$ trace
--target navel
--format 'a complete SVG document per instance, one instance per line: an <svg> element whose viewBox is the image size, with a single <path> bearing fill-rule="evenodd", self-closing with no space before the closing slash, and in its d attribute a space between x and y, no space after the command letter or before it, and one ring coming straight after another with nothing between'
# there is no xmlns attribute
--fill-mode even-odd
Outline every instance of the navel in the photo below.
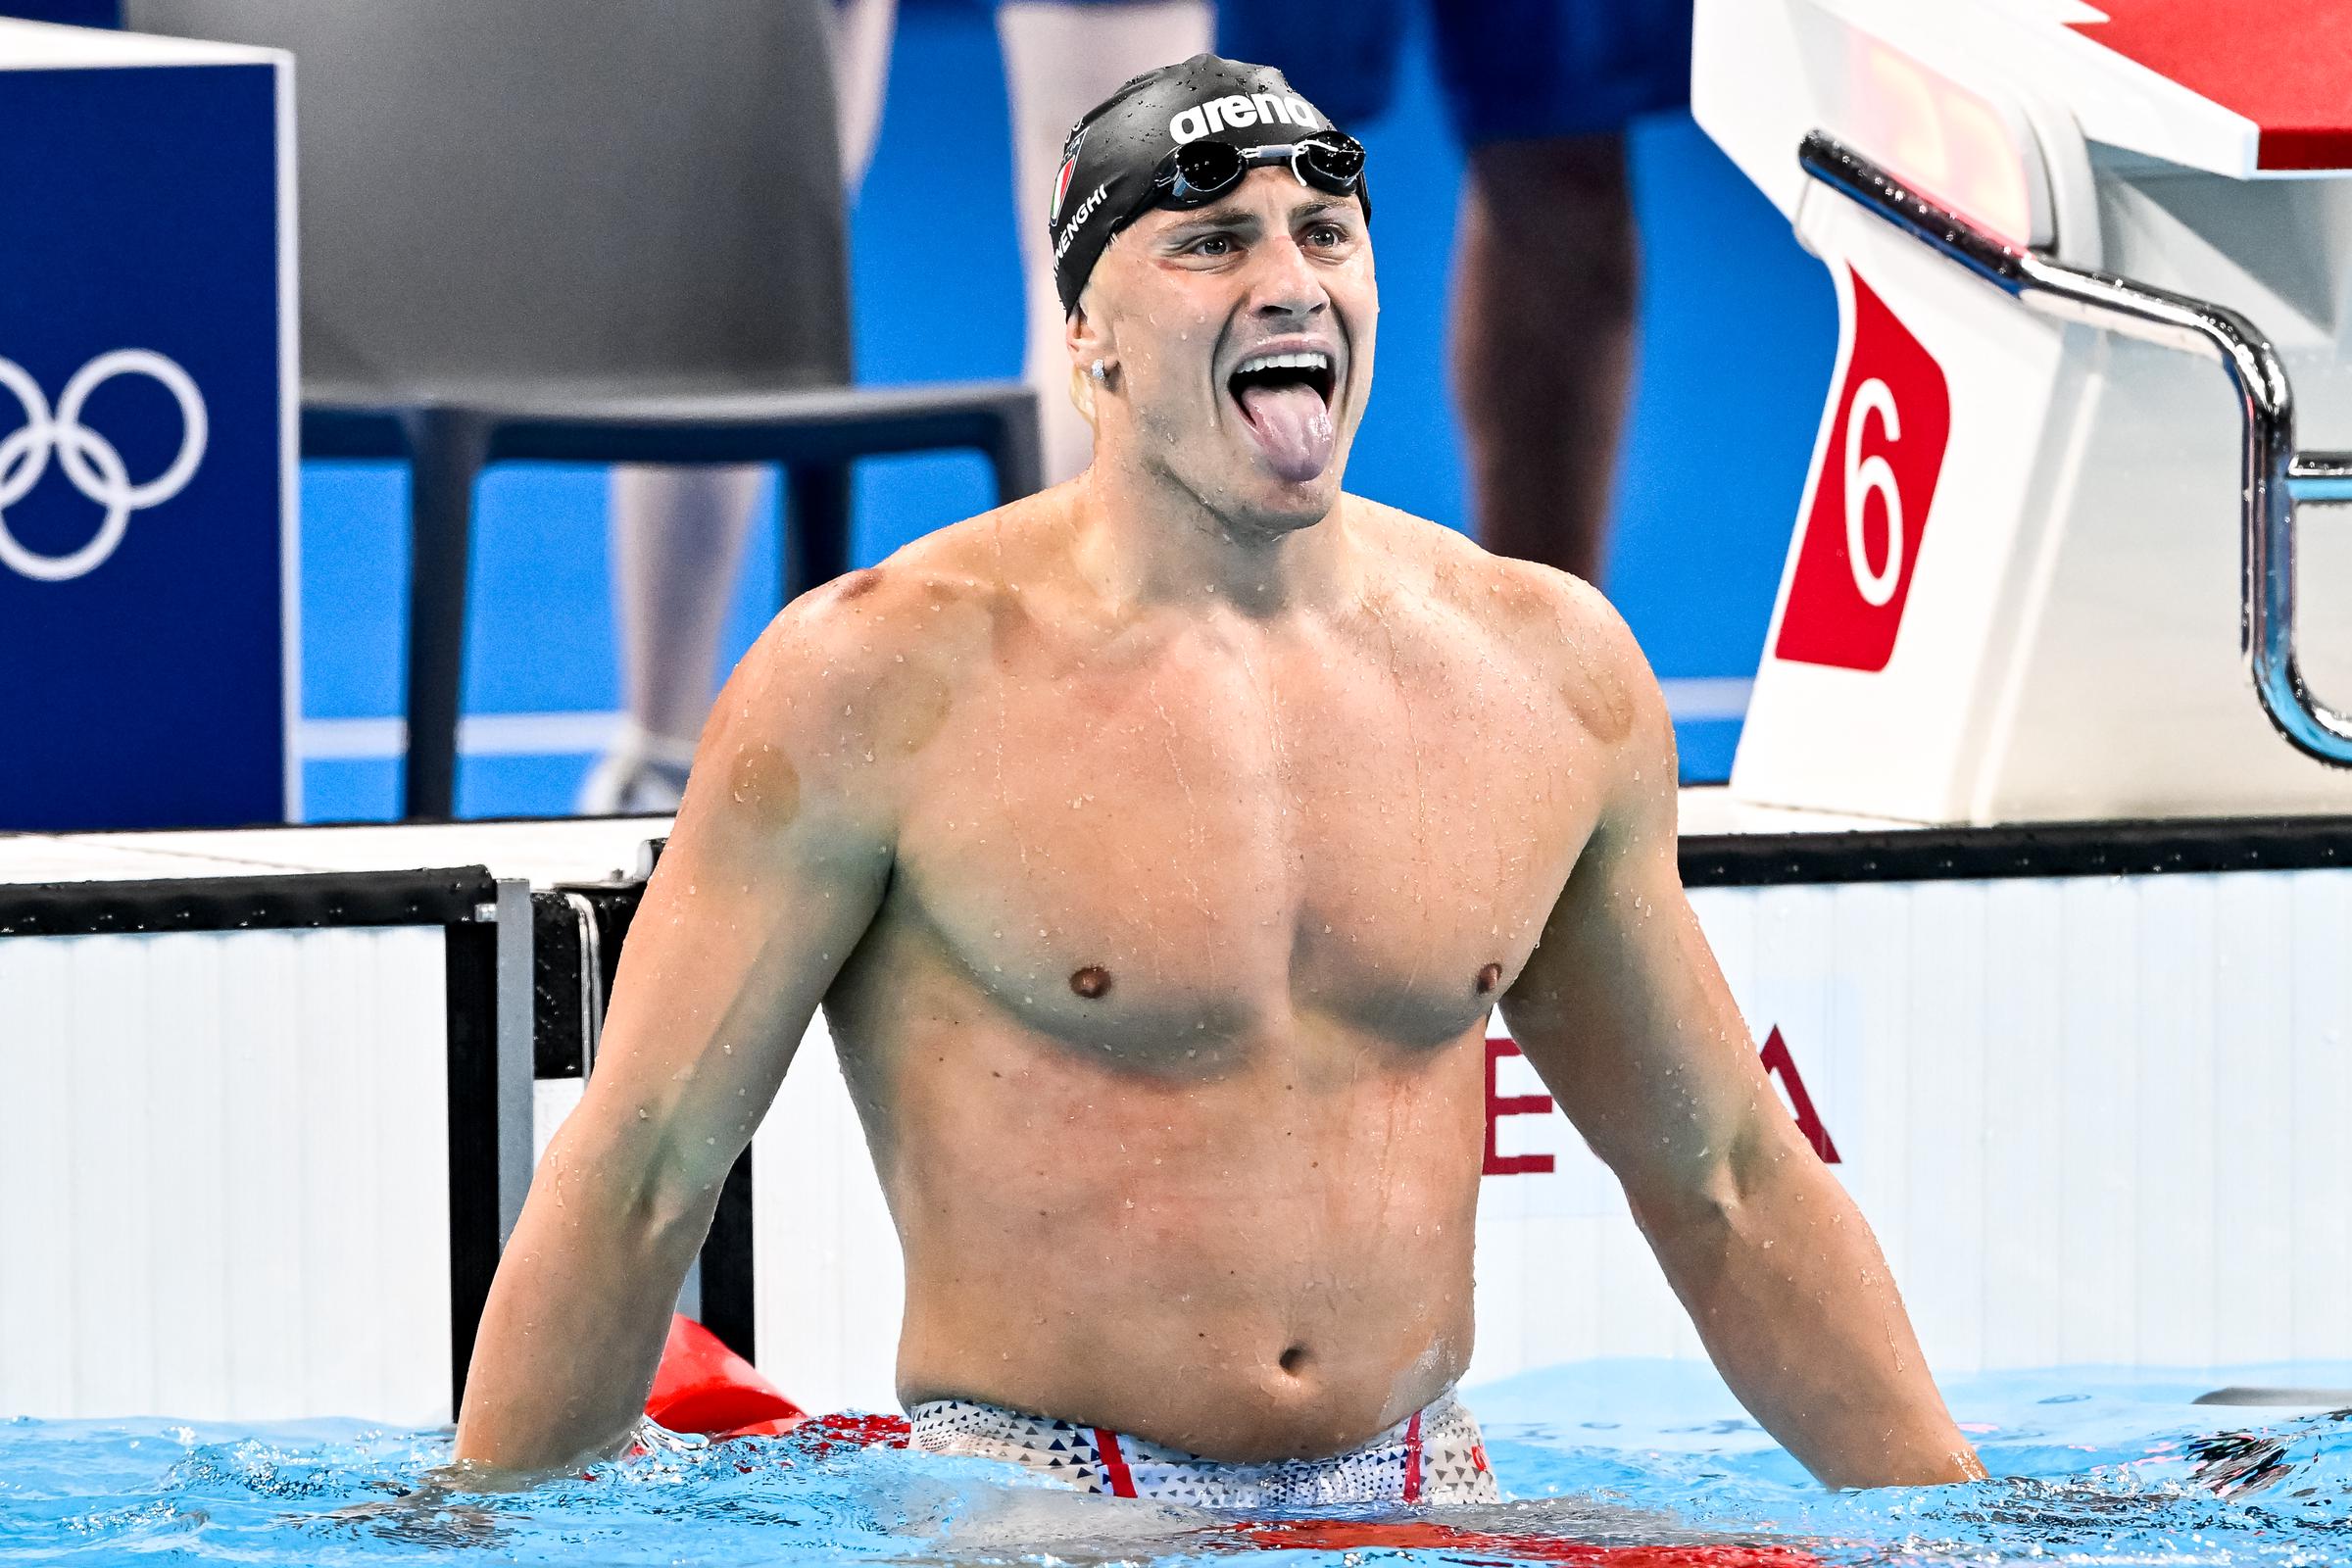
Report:
<svg viewBox="0 0 2352 1568"><path fill-rule="evenodd" d="M1071 990L1080 997L1090 1000L1100 999L1111 990L1112 978L1106 969L1097 965L1088 965L1077 970L1070 976L1069 983Z"/></svg>
<svg viewBox="0 0 2352 1568"><path fill-rule="evenodd" d="M1476 990L1479 995L1484 996L1493 994L1498 986L1502 975L1502 966L1497 962L1491 962L1481 969L1476 979Z"/></svg>

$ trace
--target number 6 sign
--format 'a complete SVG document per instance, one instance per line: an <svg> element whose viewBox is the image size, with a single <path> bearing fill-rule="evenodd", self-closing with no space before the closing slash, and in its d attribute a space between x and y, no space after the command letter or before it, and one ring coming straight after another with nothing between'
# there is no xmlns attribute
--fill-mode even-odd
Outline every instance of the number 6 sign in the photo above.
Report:
<svg viewBox="0 0 2352 1568"><path fill-rule="evenodd" d="M1819 471L1774 653L1779 659L1877 672L1889 662L1906 602L1949 434L1949 396L1945 377L1933 357L1857 274L1849 272L1852 318L1851 348L1819 463Z"/></svg>

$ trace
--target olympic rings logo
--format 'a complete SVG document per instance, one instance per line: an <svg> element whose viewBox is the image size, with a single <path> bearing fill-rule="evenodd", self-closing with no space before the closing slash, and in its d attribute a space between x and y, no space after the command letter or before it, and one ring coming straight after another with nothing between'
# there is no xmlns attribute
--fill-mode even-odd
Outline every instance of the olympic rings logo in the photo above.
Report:
<svg viewBox="0 0 2352 1568"><path fill-rule="evenodd" d="M174 362L150 350L126 349L102 354L83 367L67 383L53 413L38 383L19 365L0 357L0 383L22 403L26 422L0 439L0 563L28 579L56 582L81 577L104 564L123 541L130 514L170 501L187 485L204 459L209 432L206 405L193 379ZM118 448L79 419L87 399L107 380L125 374L143 374L160 383L176 400L182 423L182 440L172 463L156 478L133 485ZM23 500L44 475L53 453L69 482L83 496L106 510L99 530L85 545L64 556L46 556L27 549L7 528L5 511Z"/></svg>

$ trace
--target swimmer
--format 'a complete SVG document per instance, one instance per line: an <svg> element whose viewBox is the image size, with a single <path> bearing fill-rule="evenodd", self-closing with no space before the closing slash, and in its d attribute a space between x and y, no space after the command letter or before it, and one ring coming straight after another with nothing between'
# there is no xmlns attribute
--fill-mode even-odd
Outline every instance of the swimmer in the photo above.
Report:
<svg viewBox="0 0 2352 1568"><path fill-rule="evenodd" d="M1498 1003L1524 1054L1614 1174L1718 1366L1760 1422L1828 1484L1949 1483L1983 1474L1935 1389L1875 1239L1778 1101L1678 881L1673 734L1660 691L1624 624L1587 585L1341 490L1372 380L1378 303L1361 151L1272 71L1204 55L1134 79L1073 129L1054 205L1054 248L1076 396L1095 428L1094 463L1078 479L932 535L786 608L734 674L704 732L681 813L627 941L595 1073L540 1167L482 1321L457 1439L460 1459L495 1476L564 1470L627 1444L718 1194L822 1004L903 1247L907 1290L897 1381L920 1446L1014 1458L1085 1490L1192 1503L1467 1502L1495 1494L1473 1416L1451 1394L1472 1353L1472 1245L1483 1143L1486 1019Z"/></svg>

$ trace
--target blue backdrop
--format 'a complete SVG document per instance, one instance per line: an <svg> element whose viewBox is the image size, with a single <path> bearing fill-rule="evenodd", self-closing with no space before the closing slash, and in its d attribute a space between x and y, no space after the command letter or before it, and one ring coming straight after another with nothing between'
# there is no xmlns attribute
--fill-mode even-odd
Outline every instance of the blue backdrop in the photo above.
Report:
<svg viewBox="0 0 2352 1568"><path fill-rule="evenodd" d="M103 536L109 481L148 486L172 468L188 434L172 390L140 370L100 376L71 428L46 441L20 442L1 464L14 490L42 464L38 478L5 508L8 535L43 574L59 563L71 574L58 580L24 576L0 562L0 824L10 828L141 827L266 820L282 814L284 790L274 74L267 65L0 72L0 350L34 385L0 395L0 429L24 429L28 395L64 415L67 386L103 355L128 349L161 356L189 379L210 430L183 487L128 511L117 544L83 571L71 564Z"/></svg>
<svg viewBox="0 0 2352 1568"><path fill-rule="evenodd" d="M1683 116L1643 124L1634 138L1637 193L1648 265L1640 387L1625 452L1614 559L1606 585L1665 677L1747 677L1755 666L1835 351L1835 305L1825 272L1795 246L1785 223ZM904 6L880 144L853 222L856 339L860 378L881 382L1015 375L1022 344L1006 116L992 19L981 5L918 0ZM1381 183L1378 252L1384 306L1378 384L1348 476L1351 488L1458 527L1465 514L1455 418L1446 387L1443 336L1460 160L1419 51L1390 114L1361 128ZM497 471L485 481L466 704L474 713L601 712L618 706L600 474L536 468ZM320 720L367 719L397 711L404 577L403 477L396 468L339 465L306 468L304 580L307 712ZM976 459L877 461L859 473L858 556L871 561L920 533L987 506L987 475ZM582 753L476 755L461 768L460 808L475 815L565 810L590 759ZM394 808L396 768L368 726L314 726L318 749L343 753L305 767L314 816L386 815ZM723 653L731 664L774 607L773 528L760 538L738 585ZM1728 767L1737 720L1680 725L1687 777L1721 778Z"/></svg>

